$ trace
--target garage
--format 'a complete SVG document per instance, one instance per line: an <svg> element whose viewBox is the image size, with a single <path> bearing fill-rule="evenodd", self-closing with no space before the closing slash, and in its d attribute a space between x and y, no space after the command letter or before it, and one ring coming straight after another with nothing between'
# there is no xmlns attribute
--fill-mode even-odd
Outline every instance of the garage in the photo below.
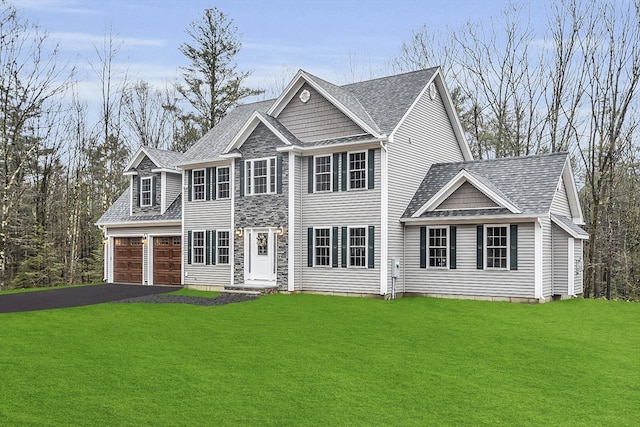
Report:
<svg viewBox="0 0 640 427"><path fill-rule="evenodd" d="M182 254L181 237L177 236L164 236L160 237L154 237L153 242L153 285L181 285L181 260Z"/></svg>
<svg viewBox="0 0 640 427"><path fill-rule="evenodd" d="M114 240L114 282L119 283L142 284L143 270L142 239L139 237L116 237Z"/></svg>

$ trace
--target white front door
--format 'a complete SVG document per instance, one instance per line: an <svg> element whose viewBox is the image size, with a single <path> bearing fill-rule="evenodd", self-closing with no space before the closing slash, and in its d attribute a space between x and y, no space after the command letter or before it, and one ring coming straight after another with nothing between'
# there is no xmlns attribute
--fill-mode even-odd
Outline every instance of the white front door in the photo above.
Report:
<svg viewBox="0 0 640 427"><path fill-rule="evenodd" d="M275 252L276 246L275 241L276 237L274 232L268 228L260 229L249 229L246 234L245 249L245 277L248 282L260 283L271 282L275 280Z"/></svg>

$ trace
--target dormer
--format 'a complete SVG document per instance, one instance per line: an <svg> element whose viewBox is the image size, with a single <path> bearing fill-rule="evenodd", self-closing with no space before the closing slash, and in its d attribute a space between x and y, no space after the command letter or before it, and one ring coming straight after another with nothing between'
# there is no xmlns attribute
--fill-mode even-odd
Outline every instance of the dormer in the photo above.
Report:
<svg viewBox="0 0 640 427"><path fill-rule="evenodd" d="M125 169L124 175L130 178L130 215L153 214L163 214L181 193L181 172L175 166L181 158L181 154L165 150L161 150L148 147L141 147L133 157Z"/></svg>

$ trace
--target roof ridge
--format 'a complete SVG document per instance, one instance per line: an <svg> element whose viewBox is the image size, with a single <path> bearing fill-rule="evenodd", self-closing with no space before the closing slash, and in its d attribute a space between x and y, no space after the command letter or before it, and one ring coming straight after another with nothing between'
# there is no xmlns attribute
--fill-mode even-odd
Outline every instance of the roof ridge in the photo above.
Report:
<svg viewBox="0 0 640 427"><path fill-rule="evenodd" d="M339 87L344 88L355 85L366 83L373 82L386 79L406 76L411 74L415 74L430 71L437 69L442 67L438 66L435 66L433 67L425 68L406 72L397 74L393 74L369 79L356 82L353 82L338 86Z"/></svg>

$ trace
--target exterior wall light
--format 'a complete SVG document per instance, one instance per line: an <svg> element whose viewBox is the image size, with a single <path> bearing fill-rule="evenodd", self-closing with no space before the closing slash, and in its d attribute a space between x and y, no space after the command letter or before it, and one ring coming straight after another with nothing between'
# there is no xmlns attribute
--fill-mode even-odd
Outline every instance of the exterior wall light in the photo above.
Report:
<svg viewBox="0 0 640 427"><path fill-rule="evenodd" d="M234 231L235 236L240 237L244 236L243 235L243 229L241 228L236 228Z"/></svg>

